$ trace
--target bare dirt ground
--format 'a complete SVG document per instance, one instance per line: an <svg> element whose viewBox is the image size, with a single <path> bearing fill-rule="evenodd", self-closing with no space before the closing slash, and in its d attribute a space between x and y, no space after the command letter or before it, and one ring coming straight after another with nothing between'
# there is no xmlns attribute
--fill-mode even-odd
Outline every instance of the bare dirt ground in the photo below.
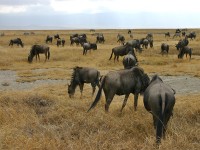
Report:
<svg viewBox="0 0 200 150"><path fill-rule="evenodd" d="M55 80L51 79L43 80L37 80L33 82L18 82L16 81L18 77L16 73L16 71L4 70L5 71L0 71L0 91L11 90L29 90L35 88L39 86L49 85L56 84L62 84L67 85L68 81L64 79L62 80ZM196 93L200 91L200 79L198 78L187 75L183 76L161 76L161 77L165 83L169 84L173 89L175 89L177 94L187 94ZM49 70L47 69L35 69L37 70L33 70L33 72L41 72ZM101 72L105 72L104 73L108 72L107 70L105 71L105 70ZM54 69L55 71L58 69ZM151 74L150 77L152 76Z"/></svg>

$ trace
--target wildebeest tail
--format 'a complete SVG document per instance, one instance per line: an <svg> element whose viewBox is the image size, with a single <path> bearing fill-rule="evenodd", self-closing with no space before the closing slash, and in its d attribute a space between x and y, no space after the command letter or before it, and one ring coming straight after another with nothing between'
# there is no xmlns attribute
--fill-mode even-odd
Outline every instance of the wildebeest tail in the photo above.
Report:
<svg viewBox="0 0 200 150"><path fill-rule="evenodd" d="M109 59L110 61L114 52L112 48L112 50L111 55Z"/></svg>
<svg viewBox="0 0 200 150"><path fill-rule="evenodd" d="M103 87L105 83L105 75L103 78L99 89L95 99L91 106L90 107L87 112L88 112L93 108L94 108L100 99Z"/></svg>
<svg viewBox="0 0 200 150"><path fill-rule="evenodd" d="M166 108L165 104L166 106L165 101L166 103L165 97L165 93L161 93L161 98L160 96L159 104L161 107L159 114L158 119L156 130L156 142L159 143L160 143L161 139L163 135L162 136L163 132L163 131L165 127L163 122L164 120L165 106Z"/></svg>

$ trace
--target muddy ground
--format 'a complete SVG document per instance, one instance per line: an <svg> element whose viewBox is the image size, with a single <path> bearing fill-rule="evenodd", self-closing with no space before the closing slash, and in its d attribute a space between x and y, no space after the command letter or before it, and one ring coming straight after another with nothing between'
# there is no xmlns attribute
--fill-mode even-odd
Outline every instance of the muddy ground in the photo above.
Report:
<svg viewBox="0 0 200 150"><path fill-rule="evenodd" d="M22 82L16 82L16 81L18 77L16 73L16 71L5 70L1 70L0 73L0 91L19 90L30 90L37 87L45 85L48 85L61 84L68 85L66 84L70 81L64 80L50 80L52 79L44 80L37 80L33 82L26 82L20 83ZM189 94L196 93L200 92L200 79L198 78L186 75L187 76L161 76L161 77L165 83L169 84L173 89L175 89L177 94ZM38 70L33 70L36 71L44 71L40 69Z"/></svg>

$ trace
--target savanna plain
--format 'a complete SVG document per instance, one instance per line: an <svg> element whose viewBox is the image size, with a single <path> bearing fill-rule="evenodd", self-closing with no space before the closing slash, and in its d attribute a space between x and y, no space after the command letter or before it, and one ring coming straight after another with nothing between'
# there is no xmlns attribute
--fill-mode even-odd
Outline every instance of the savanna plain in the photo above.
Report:
<svg viewBox="0 0 200 150"><path fill-rule="evenodd" d="M93 150L98 149L103 150L151 150L156 148L155 141L155 131L153 127L152 115L145 110L143 103L143 97L139 96L137 112L133 108L133 95L130 96L126 106L121 114L120 111L124 96L115 96L112 102L108 114L104 110L105 98L103 93L99 103L94 109L87 113L87 111L94 99L98 90L98 87L92 98L92 89L90 85L85 85L82 98L80 98L80 91L77 87L74 98L70 99L67 92L67 85L70 81L72 72L75 66L96 68L100 71L101 75L105 75L108 71L123 69L122 61L123 57L119 57L119 62L113 60L108 60L111 53L111 49L120 45L117 42L117 34L119 33L125 36L125 41L131 40L126 28L122 30L96 30L94 33L89 30L39 30L29 31L21 30L13 31L15 30L2 31L5 35L0 37L0 73L5 75L1 77L0 100L0 149L43 149L54 150L58 149L77 150L82 149ZM149 76L156 74L163 76L175 76L173 77L186 76L200 78L200 29L189 29L185 32L195 31L197 36L194 40L189 40L189 46L193 48L192 58L190 60L184 56L182 60L177 58L178 52L175 46L182 37L171 38L175 32L175 29L132 29L133 39L138 39L146 37L147 33L153 33L154 47L145 49L140 53L136 52L139 64ZM200 92L199 87L196 87L197 92L180 92L175 95L176 99L173 115L168 124L166 139L162 140L158 149L169 150L200 150ZM34 58L32 63L28 63L27 59L32 45L37 44L45 44L46 36L58 34L66 40L65 47L57 47L55 38L50 46L51 59L44 62L45 58L44 54L40 54L40 61L36 61ZM103 33L105 38L105 43L97 44L97 50L88 51L87 55L82 55L83 47L75 45L71 46L69 36L75 33L85 33L89 42L96 42L96 37L95 33ZM161 43L168 43L170 47L168 55L161 56L160 51ZM10 40L18 37L21 38L24 44L23 48L17 45L9 46ZM171 32L171 37L165 38L164 32ZM14 74L14 80L9 76L9 72ZM24 32L29 32L29 35L24 35ZM183 86L178 88L184 88L188 88Z"/></svg>

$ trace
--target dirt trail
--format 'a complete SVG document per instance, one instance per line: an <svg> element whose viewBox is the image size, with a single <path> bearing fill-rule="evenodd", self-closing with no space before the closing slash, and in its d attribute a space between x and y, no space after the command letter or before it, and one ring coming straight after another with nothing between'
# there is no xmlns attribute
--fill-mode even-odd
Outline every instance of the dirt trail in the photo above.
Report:
<svg viewBox="0 0 200 150"><path fill-rule="evenodd" d="M5 71L0 71L0 91L11 90L29 90L35 88L39 86L45 85L60 84L67 84L67 80L50 80L52 79L44 80L37 80L33 82L23 82L25 83L16 82L17 77L18 79L16 72L14 71L7 70ZM161 77L165 83L169 84L173 89L175 89L177 94L185 94L196 93L200 92L200 79L195 77L190 76L186 75L188 76L161 76ZM33 70L36 71L44 71L44 70L38 69L40 70ZM45 69L46 72L47 69Z"/></svg>

